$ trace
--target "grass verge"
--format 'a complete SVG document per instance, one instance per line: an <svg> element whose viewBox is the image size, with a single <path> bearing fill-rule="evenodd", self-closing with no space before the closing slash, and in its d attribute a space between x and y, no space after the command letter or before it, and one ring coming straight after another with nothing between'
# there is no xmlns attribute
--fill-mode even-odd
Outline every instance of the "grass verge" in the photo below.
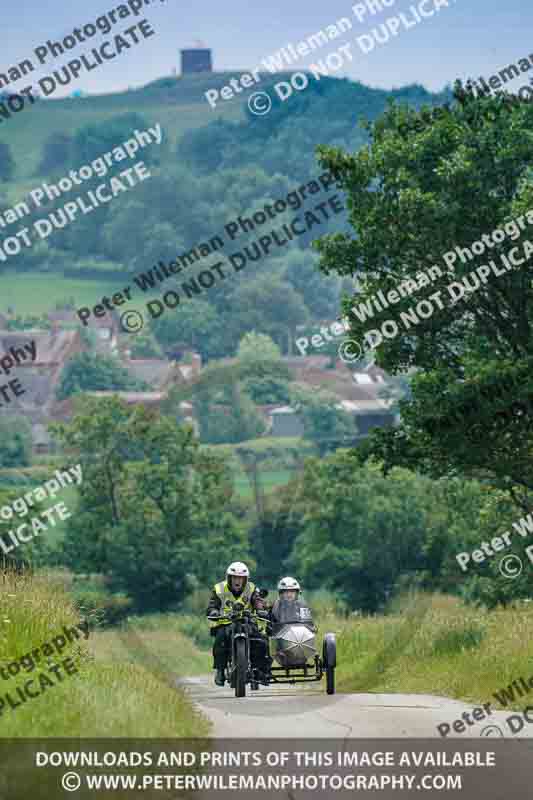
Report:
<svg viewBox="0 0 533 800"><path fill-rule="evenodd" d="M121 662L128 661L148 669L161 680L182 678L191 675L205 674L211 670L211 654L208 650L209 644L205 639L200 639L202 649L198 648L193 631L187 628L187 620L206 630L209 640L209 632L205 618L187 617L172 613L164 614L160 613L129 618L127 623L118 628L99 633L94 637L93 652L97 659L109 662Z"/></svg>
<svg viewBox="0 0 533 800"><path fill-rule="evenodd" d="M91 633L89 640L80 639L65 648L55 662L71 656L77 668L77 673L59 680L50 670L50 658L40 661L29 674L24 668L14 677L0 680L2 698L9 692L15 705L17 687L22 688L31 677L34 681L33 692L39 691L40 674L46 674L53 685L45 685L41 694L12 709L6 701L0 720L3 737L196 737L208 735L208 721L195 710L184 694L175 687L175 671L197 669L204 663L192 643L177 634L171 637L168 629L151 630L148 624L136 637L157 662L158 670L146 658L136 657L129 651L128 642L117 633ZM0 666L4 667L60 634L64 625L71 626L80 621L67 595L59 584L46 577L17 576L2 571L2 613L0 617Z"/></svg>
<svg viewBox="0 0 533 800"><path fill-rule="evenodd" d="M465 605L456 598L439 595L419 595L413 598L409 607L386 616L372 617L341 617L331 613L318 619L321 634L328 630L336 631L338 654L337 685L340 692L393 692L435 694L475 703L488 702L496 691L520 677L528 678L533 675L533 640L530 635L533 625L533 609L526 605L487 612ZM522 698L507 707L519 709L525 704Z"/></svg>

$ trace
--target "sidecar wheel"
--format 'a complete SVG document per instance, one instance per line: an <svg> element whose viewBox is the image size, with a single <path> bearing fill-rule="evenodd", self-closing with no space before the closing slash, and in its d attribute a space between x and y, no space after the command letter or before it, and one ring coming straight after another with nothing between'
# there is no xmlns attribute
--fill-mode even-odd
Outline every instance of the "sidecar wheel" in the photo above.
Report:
<svg viewBox="0 0 533 800"><path fill-rule="evenodd" d="M335 678L336 656L336 641L335 634L326 632L323 643L323 662L326 673L326 690L328 695L335 694Z"/></svg>
<svg viewBox="0 0 533 800"><path fill-rule="evenodd" d="M325 667L336 667L336 639L335 634L330 632L325 634L323 644L323 663Z"/></svg>
<svg viewBox="0 0 533 800"><path fill-rule="evenodd" d="M328 695L335 694L335 667L326 667L326 690Z"/></svg>

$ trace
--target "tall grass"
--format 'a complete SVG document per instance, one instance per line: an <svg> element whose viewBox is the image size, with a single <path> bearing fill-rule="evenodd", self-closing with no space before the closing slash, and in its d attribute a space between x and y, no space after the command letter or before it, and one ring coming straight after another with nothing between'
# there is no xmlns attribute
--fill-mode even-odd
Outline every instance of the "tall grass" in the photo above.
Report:
<svg viewBox="0 0 533 800"><path fill-rule="evenodd" d="M106 648L107 658L126 658L133 663L144 665L162 680L174 683L179 678L209 672L211 668L211 654L206 650L212 644L206 640L206 646L199 649L194 642L195 635L186 633L187 621L191 620L201 626L209 633L205 617L188 616L172 613L158 613L135 617L130 617L127 623L114 630L109 630L99 636L98 643L101 654Z"/></svg>
<svg viewBox="0 0 533 800"><path fill-rule="evenodd" d="M304 592L303 596L313 611L314 618L323 620L332 617L337 617L344 618L348 616L349 612L347 605L340 597L329 591L320 590L318 591Z"/></svg>
<svg viewBox="0 0 533 800"><path fill-rule="evenodd" d="M0 679L0 692L16 698L16 688L45 670L55 684L38 696L13 709L7 704L0 718L1 731L4 737L155 737L204 736L208 730L208 722L195 711L183 693L176 689L174 674L171 669L172 651L186 675L190 668L188 653L197 658L196 669L202 663L192 644L177 632L171 638L166 631L148 631L136 635L148 652L157 662L157 668L146 658L134 658L126 646L121 648L117 634L92 632L88 642L81 638L64 650L59 660L73 656L79 672L60 681L46 670L46 665L40 662L32 673L22 672L8 681ZM60 634L62 627L75 625L80 619L61 584L46 576L33 577L4 571L0 573L1 594L0 633L0 665L5 666ZM159 650L168 656L168 666L156 658Z"/></svg>
<svg viewBox="0 0 533 800"><path fill-rule="evenodd" d="M528 606L488 611L475 609L450 596L417 594L412 596L403 609L385 616L340 617L332 616L318 621L323 631L328 625L337 632L338 664L337 689L348 692L404 692L438 694L477 703L489 701L493 693L516 678L533 676L533 610ZM520 700L512 707L521 707Z"/></svg>

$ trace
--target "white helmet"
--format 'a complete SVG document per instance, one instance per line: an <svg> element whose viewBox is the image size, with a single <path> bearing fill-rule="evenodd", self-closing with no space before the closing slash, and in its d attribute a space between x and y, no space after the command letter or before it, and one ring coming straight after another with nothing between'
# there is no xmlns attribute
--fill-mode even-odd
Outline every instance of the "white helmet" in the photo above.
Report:
<svg viewBox="0 0 533 800"><path fill-rule="evenodd" d="M279 582L277 587L278 591L291 590L295 590L300 591L301 587L297 580L291 577L283 577Z"/></svg>
<svg viewBox="0 0 533 800"><path fill-rule="evenodd" d="M226 577L229 577L231 575L236 576L240 576L248 578L250 574L247 565L242 562L232 562L228 567L226 573Z"/></svg>

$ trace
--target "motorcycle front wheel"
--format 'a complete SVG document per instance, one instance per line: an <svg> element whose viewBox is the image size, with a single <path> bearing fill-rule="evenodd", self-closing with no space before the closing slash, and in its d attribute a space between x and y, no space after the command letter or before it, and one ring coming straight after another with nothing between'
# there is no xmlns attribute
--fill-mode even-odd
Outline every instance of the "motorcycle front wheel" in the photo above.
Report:
<svg viewBox="0 0 533 800"><path fill-rule="evenodd" d="M246 642L242 639L238 639L235 643L235 697L244 697L246 694L246 682L248 663L247 665L246 648Z"/></svg>

